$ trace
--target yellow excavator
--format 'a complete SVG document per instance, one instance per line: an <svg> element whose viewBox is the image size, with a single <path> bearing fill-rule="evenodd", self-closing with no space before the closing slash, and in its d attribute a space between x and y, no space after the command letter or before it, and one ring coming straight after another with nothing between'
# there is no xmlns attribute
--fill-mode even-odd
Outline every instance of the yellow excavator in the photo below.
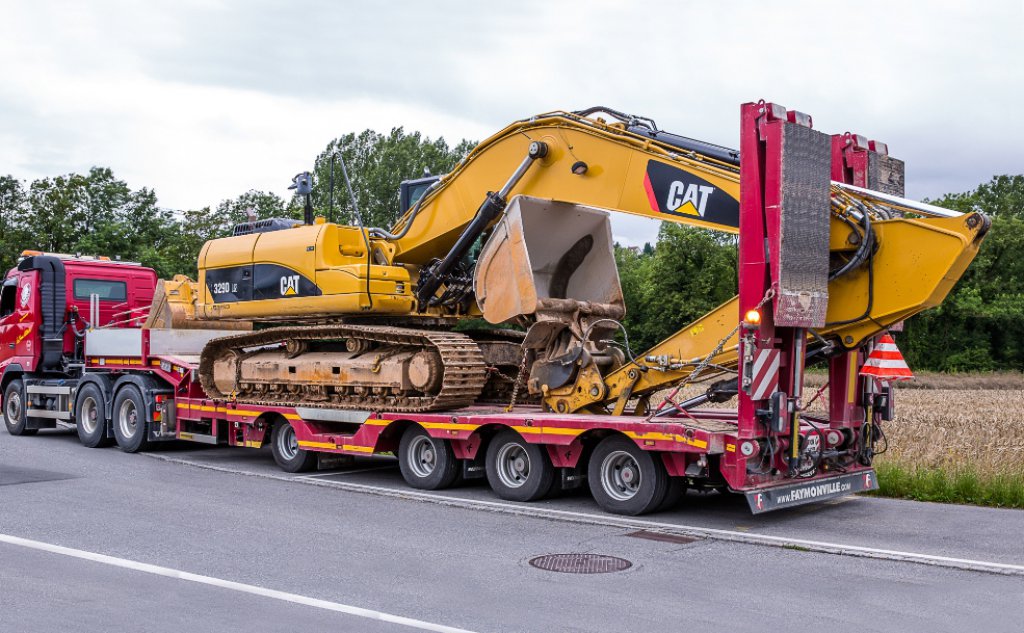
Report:
<svg viewBox="0 0 1024 633"><path fill-rule="evenodd" d="M728 302L639 355L615 338L626 310L615 264L609 214L619 212L731 233L739 232L740 173L738 152L660 130L652 120L599 107L579 112L551 112L514 123L482 142L449 173L403 193L408 209L391 229L340 225L312 217L307 176L296 183L308 202L305 223L272 218L238 225L233 236L207 241L199 256L197 282L181 277L164 283L150 316L149 327L222 327L241 330L211 341L201 355L200 378L209 396L256 404L433 412L483 402L532 401L554 412L647 413L651 393L688 381L699 366L700 381L737 370L739 302ZM980 213L963 216L894 196L832 182L830 217L827 325L808 332L808 348L833 353L854 349L890 326L942 301L974 257L989 223ZM503 328L471 329L474 318Z"/></svg>

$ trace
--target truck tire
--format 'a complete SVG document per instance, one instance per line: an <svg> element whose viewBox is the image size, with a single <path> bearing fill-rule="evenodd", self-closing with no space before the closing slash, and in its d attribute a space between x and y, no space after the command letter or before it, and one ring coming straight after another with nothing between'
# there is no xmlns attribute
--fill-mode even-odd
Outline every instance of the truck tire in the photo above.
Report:
<svg viewBox="0 0 1024 633"><path fill-rule="evenodd" d="M635 516L649 513L659 508L669 491L670 483L668 474L658 454L643 450L627 437L616 435L605 438L599 443L591 456L588 468L588 479L591 492L595 500L604 510L612 513Z"/></svg>
<svg viewBox="0 0 1024 633"><path fill-rule="evenodd" d="M75 406L75 418L76 428L81 444L90 448L97 448L110 446L114 439L107 437L107 420L105 412L104 399L102 392L96 384L88 383L79 389Z"/></svg>
<svg viewBox="0 0 1024 633"><path fill-rule="evenodd" d="M4 393L3 402L4 421L7 431L14 436L30 436L37 434L37 429L26 429L27 423L25 391L22 379L15 379L9 383Z"/></svg>
<svg viewBox="0 0 1024 633"><path fill-rule="evenodd" d="M460 465L448 441L432 437L420 426L412 425L403 433L399 446L399 465L403 477L408 484L416 489L437 490L448 488L457 481L460 471Z"/></svg>
<svg viewBox="0 0 1024 633"><path fill-rule="evenodd" d="M272 453L275 461L282 470L291 473L308 472L316 469L318 462L318 456L316 452L304 450L299 448L295 430L289 422L281 420L275 425L272 432L271 443Z"/></svg>
<svg viewBox="0 0 1024 633"><path fill-rule="evenodd" d="M149 447L149 428L143 396L138 387L132 384L127 384L120 389L115 398L113 408L113 426L116 442L120 449L127 453L133 453L145 450Z"/></svg>
<svg viewBox="0 0 1024 633"><path fill-rule="evenodd" d="M669 484L667 492L664 499L655 511L660 512L672 510L679 506L686 493L687 487L686 480L681 477L669 477Z"/></svg>
<svg viewBox="0 0 1024 633"><path fill-rule="evenodd" d="M546 451L543 446L526 442L520 434L511 429L507 429L500 432L489 442L486 453L486 470L488 482L496 495L505 500L525 502L538 500L550 495L555 479L555 470Z"/></svg>

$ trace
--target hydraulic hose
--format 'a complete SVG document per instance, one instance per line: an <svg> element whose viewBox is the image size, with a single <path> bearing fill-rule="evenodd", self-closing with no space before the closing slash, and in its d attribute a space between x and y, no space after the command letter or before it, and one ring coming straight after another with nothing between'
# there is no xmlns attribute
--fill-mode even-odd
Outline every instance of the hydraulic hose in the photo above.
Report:
<svg viewBox="0 0 1024 633"><path fill-rule="evenodd" d="M404 238L413 224L419 212L423 202L434 189L438 187L441 181L436 181L430 185L417 201L402 228L396 233L392 233L382 228L370 228L369 232L373 237L392 241Z"/></svg>

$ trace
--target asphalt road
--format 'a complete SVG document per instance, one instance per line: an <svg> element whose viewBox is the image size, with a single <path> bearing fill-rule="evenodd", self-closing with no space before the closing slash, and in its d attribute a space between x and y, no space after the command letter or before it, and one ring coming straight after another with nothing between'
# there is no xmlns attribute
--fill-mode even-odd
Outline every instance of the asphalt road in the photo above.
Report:
<svg viewBox="0 0 1024 633"><path fill-rule="evenodd" d="M0 431L0 632L82 631L401 631L462 629L476 632L762 630L1019 632L1024 621L1024 578L887 560L843 556L706 539L655 540L631 535L636 529L574 522L569 515L600 513L583 494L555 499L533 506L563 511L566 521L510 514L501 507L463 507L340 489L335 484L357 483L383 489L405 489L392 461L366 460L310 476L282 475L265 451L168 447L151 456L82 448L73 433L42 433L34 438L14 438ZM755 517L750 516L741 498L692 496L677 510L650 517L652 524L689 525L1003 563L1024 564L1024 512L956 507L860 497ZM593 553L620 557L633 563L627 571L588 575L547 572L528 565L530 558L550 553ZM485 486L476 485L445 492L443 496L473 502L495 501Z"/></svg>

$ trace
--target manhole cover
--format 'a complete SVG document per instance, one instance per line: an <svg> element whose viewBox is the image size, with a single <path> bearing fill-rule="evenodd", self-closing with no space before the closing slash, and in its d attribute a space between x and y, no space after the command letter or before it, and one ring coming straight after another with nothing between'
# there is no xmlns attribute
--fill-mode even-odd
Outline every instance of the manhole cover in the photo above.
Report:
<svg viewBox="0 0 1024 633"><path fill-rule="evenodd" d="M625 570L633 566L630 561L617 557L595 554L578 554L552 554L535 557L528 562L532 566L544 570L564 573L591 574L616 572Z"/></svg>

